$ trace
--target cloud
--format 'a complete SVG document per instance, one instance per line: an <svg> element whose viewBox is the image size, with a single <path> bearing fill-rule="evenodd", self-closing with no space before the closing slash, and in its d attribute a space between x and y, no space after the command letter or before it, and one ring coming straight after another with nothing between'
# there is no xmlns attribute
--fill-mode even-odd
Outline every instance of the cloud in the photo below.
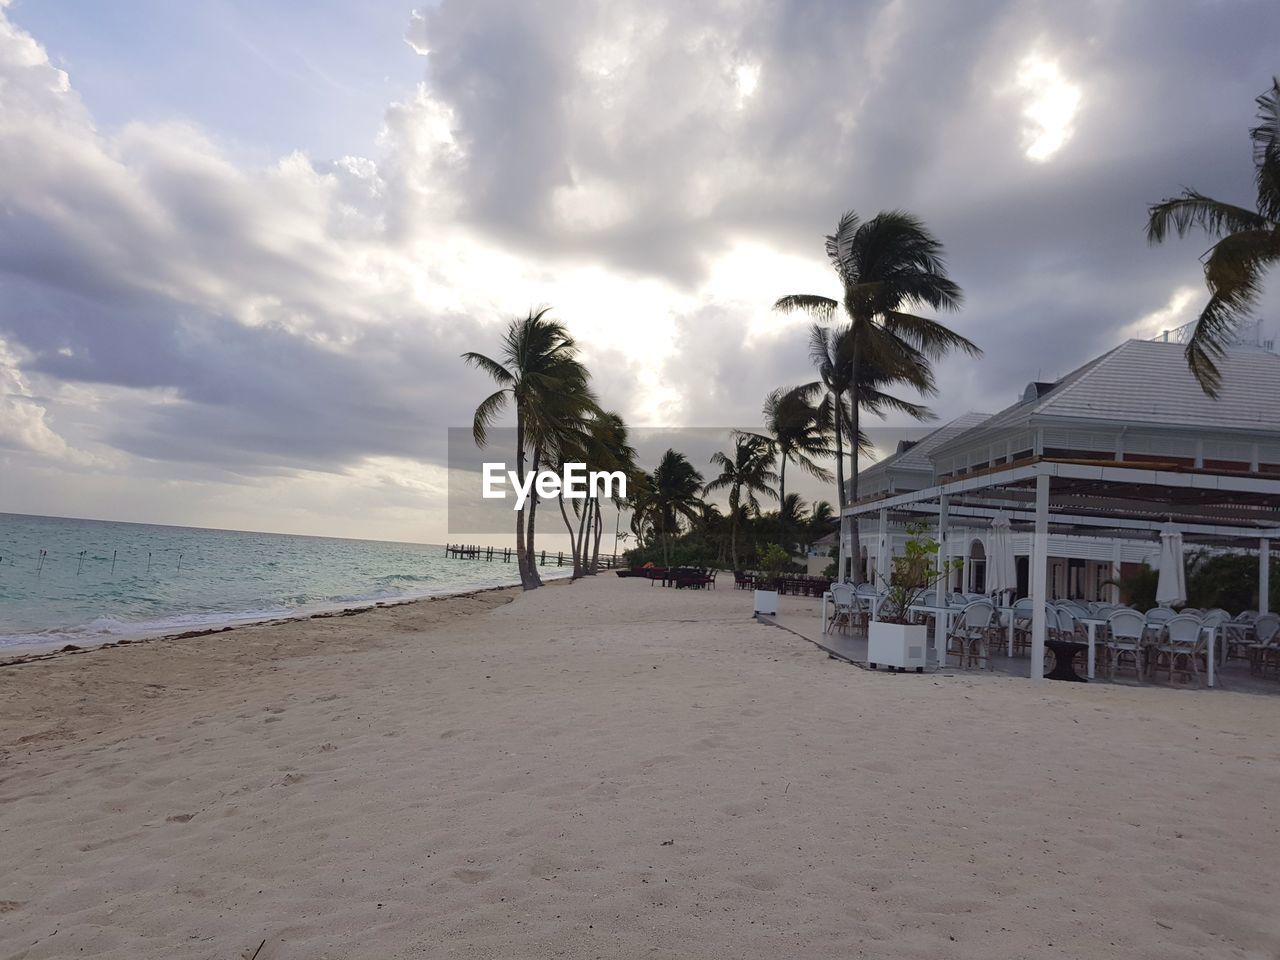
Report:
<svg viewBox="0 0 1280 960"><path fill-rule="evenodd" d="M821 242L844 209L910 208L943 239L967 309L947 320L986 348L982 361L950 360L939 366L939 411L1001 408L1028 380L1062 373L1131 333L1195 314L1202 286L1196 242L1148 249L1141 233L1147 204L1187 184L1246 203L1252 193L1246 136L1254 97L1274 70L1274 16L1259 4L1225 17L1195 6L1171 16L1156 0L1066 7L1007 3L629 3L562 0L535 5L445 0L409 14L402 39L421 57L422 81L386 105L380 137L357 155L322 158L295 151L265 160L180 117L101 126L68 73L0 7L0 324L7 496L31 509L50 490L95 504L139 504L128 483L145 485L173 516L232 517L239 508L249 523L358 532L365 515L384 532L415 520L444 456L444 427L466 423L488 384L456 359L463 349L493 350L502 321L549 302L580 337L607 405L646 425L751 423L768 389L809 379L804 321L771 312L781 293L836 293Z"/></svg>

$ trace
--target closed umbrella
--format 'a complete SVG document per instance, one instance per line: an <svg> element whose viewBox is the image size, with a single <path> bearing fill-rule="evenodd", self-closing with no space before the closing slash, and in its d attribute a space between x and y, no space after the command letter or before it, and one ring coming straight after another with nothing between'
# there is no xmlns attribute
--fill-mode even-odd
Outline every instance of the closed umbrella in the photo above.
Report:
<svg viewBox="0 0 1280 960"><path fill-rule="evenodd" d="M1161 606L1170 607L1181 606L1186 603L1186 590L1182 535L1171 521L1161 528L1161 546L1156 601Z"/></svg>
<svg viewBox="0 0 1280 960"><path fill-rule="evenodd" d="M1011 523L1009 517L1000 511L992 520L991 531L987 559L987 583L988 591L993 594L1016 590L1016 573L1013 549Z"/></svg>

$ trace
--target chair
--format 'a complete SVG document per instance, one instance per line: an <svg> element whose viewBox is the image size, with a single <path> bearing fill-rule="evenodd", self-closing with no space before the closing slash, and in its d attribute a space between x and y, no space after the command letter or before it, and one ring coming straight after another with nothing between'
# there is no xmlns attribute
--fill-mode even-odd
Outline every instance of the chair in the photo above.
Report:
<svg viewBox="0 0 1280 960"><path fill-rule="evenodd" d="M1104 658L1109 679L1114 679L1115 672L1124 657L1131 658L1135 675L1140 682L1144 671L1144 639L1147 627L1145 616L1136 610L1120 609L1111 613L1108 619L1106 639L1103 644Z"/></svg>
<svg viewBox="0 0 1280 960"><path fill-rule="evenodd" d="M1146 613L1146 619L1149 624L1157 623L1162 624L1177 615L1175 611L1170 608L1158 606L1150 609Z"/></svg>
<svg viewBox="0 0 1280 960"><path fill-rule="evenodd" d="M1280 616L1270 613L1258 614L1253 624L1253 628L1256 641L1248 646L1252 672L1263 674L1271 667L1280 672Z"/></svg>
<svg viewBox="0 0 1280 960"><path fill-rule="evenodd" d="M1031 642L1031 627L1033 615L1032 602L1030 598L1020 598L1013 603L1011 615L1014 621L1014 650L1015 656L1030 649Z"/></svg>
<svg viewBox="0 0 1280 960"><path fill-rule="evenodd" d="M1070 641L1077 640L1076 613L1069 605L1057 605L1050 608L1049 629L1056 639Z"/></svg>
<svg viewBox="0 0 1280 960"><path fill-rule="evenodd" d="M1168 672L1170 683L1176 672L1187 677L1199 676L1198 661L1205 656L1205 645L1203 637L1203 624L1198 616L1179 614L1166 621L1163 626L1164 637L1154 645L1151 667L1154 676L1163 666Z"/></svg>
<svg viewBox="0 0 1280 960"><path fill-rule="evenodd" d="M989 600L977 600L966 605L946 640L946 656L957 655L960 669L983 662L990 668L989 642L995 608Z"/></svg>
<svg viewBox="0 0 1280 960"><path fill-rule="evenodd" d="M843 631L851 625L854 614L855 600L855 589L851 584L843 583L833 583L830 588L834 608L831 623L832 627L837 627Z"/></svg>
<svg viewBox="0 0 1280 960"><path fill-rule="evenodd" d="M1223 656L1224 661L1235 658L1250 659L1249 646L1253 642L1254 625L1257 615L1257 611L1245 611L1226 621L1222 626L1224 651Z"/></svg>

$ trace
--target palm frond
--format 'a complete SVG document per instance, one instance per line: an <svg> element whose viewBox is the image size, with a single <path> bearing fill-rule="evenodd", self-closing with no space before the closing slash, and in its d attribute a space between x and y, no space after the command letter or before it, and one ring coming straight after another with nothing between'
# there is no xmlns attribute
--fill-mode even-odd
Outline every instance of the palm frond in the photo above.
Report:
<svg viewBox="0 0 1280 960"><path fill-rule="evenodd" d="M1209 234L1216 236L1239 231L1266 228L1266 219L1252 210L1215 200L1190 189L1185 189L1180 196L1165 199L1150 207L1147 234L1148 241L1153 245L1163 242L1171 232L1183 237L1193 229L1200 229Z"/></svg>
<svg viewBox="0 0 1280 960"><path fill-rule="evenodd" d="M461 355L462 359L470 366L480 369L489 374L492 379L499 384L508 385L515 381L515 376L500 363L480 353L469 351Z"/></svg>
<svg viewBox="0 0 1280 960"><path fill-rule="evenodd" d="M983 352L974 342L937 321L900 311L888 311L886 315L886 328L896 336L932 359L937 359L949 352L959 350L973 357L980 356Z"/></svg>
<svg viewBox="0 0 1280 960"><path fill-rule="evenodd" d="M510 394L509 389L502 389L490 395L476 409L473 421L473 439L478 447L484 447L487 442L487 431L504 407Z"/></svg>
<svg viewBox="0 0 1280 960"><path fill-rule="evenodd" d="M829 298L817 295L794 294L782 297L775 302L774 309L784 313L804 312L822 322L828 322L834 317L840 306L838 302Z"/></svg>

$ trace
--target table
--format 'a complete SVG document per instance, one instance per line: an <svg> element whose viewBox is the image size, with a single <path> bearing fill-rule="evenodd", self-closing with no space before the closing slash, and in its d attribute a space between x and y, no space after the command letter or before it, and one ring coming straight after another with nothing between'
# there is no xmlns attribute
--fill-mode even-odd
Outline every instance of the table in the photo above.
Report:
<svg viewBox="0 0 1280 960"><path fill-rule="evenodd" d="M964 605L942 606L923 604L912 604L908 608L911 613L929 613L934 617L933 636L933 644L937 661L938 669L946 669L946 638L950 631L952 615L961 614L964 609Z"/></svg>
<svg viewBox="0 0 1280 960"><path fill-rule="evenodd" d="M1080 682L1089 682L1086 678L1080 676L1074 671L1073 660L1075 655L1081 650L1085 649L1087 645L1076 640L1046 639L1045 646L1055 652L1055 664L1053 670L1043 676L1047 679ZM1089 646L1091 653L1093 646ZM1092 656L1090 662L1092 669Z"/></svg>
<svg viewBox="0 0 1280 960"><path fill-rule="evenodd" d="M1109 623L1106 618L1084 617L1076 617L1077 621L1086 625L1088 642L1087 669L1087 679L1095 679L1096 657L1096 627Z"/></svg>

